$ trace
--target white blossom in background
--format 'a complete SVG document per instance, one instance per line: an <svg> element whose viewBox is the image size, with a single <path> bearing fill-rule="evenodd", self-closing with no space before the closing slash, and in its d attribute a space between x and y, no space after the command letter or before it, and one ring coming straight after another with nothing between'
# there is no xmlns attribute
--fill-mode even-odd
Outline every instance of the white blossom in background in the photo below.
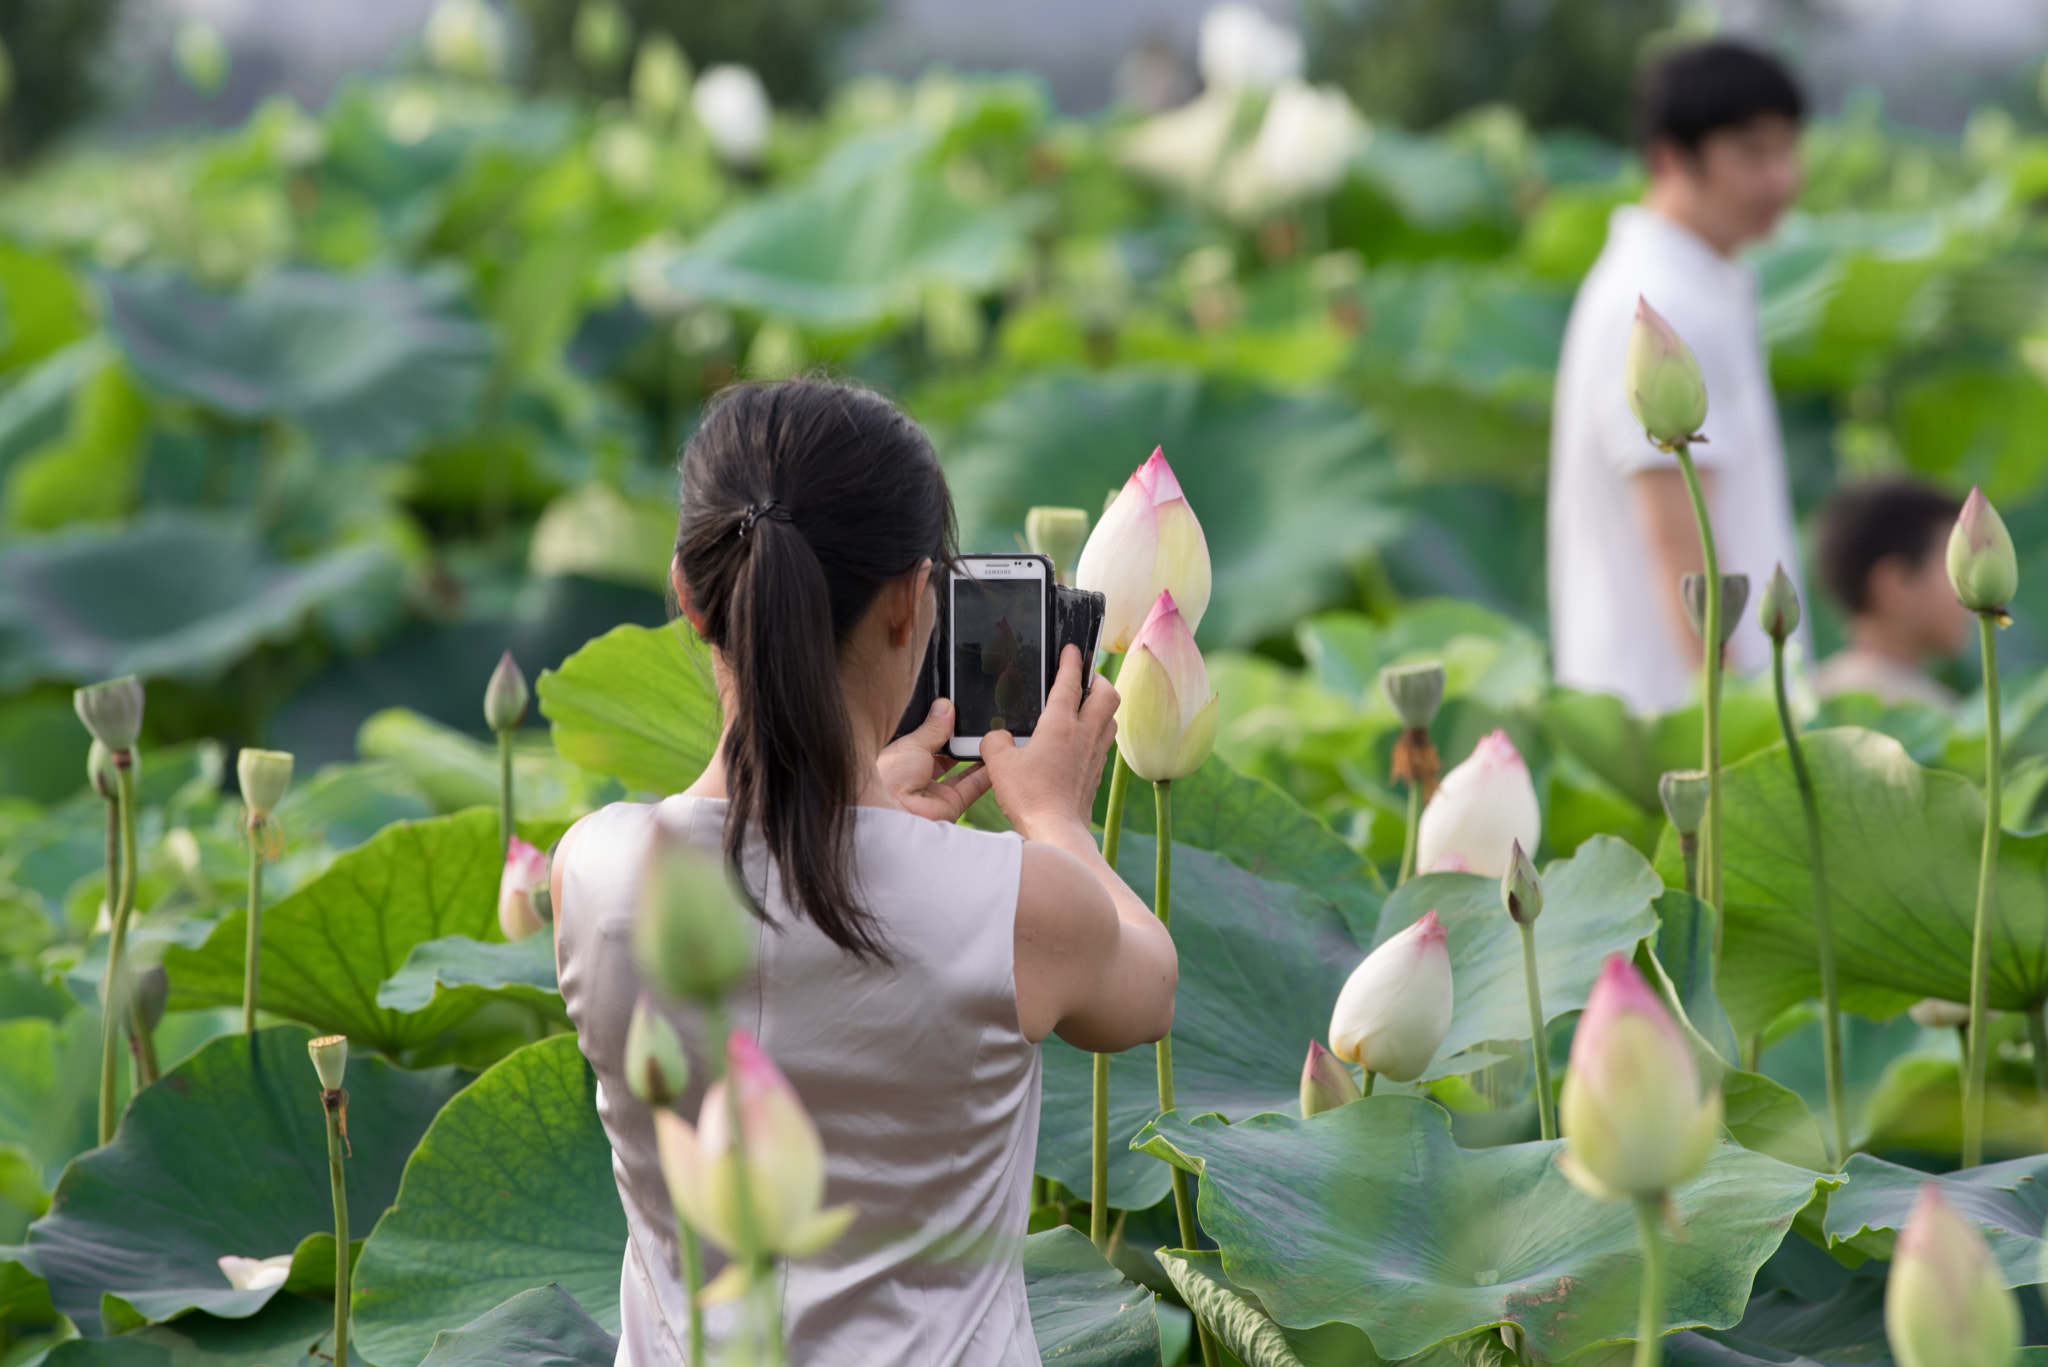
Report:
<svg viewBox="0 0 2048 1367"><path fill-rule="evenodd" d="M293 1258L290 1253L267 1258L257 1259L225 1254L217 1259L218 1266L231 1285L238 1290L259 1290L281 1285L287 1280Z"/></svg>
<svg viewBox="0 0 2048 1367"><path fill-rule="evenodd" d="M1304 51L1299 33L1250 5L1232 2L1213 6L1203 15L1198 38L1198 64L1205 86L1210 89L1273 90L1290 81L1299 81L1304 69Z"/></svg>
<svg viewBox="0 0 2048 1367"><path fill-rule="evenodd" d="M506 52L505 21L483 0L440 0L429 18L422 39L429 60L436 68L453 75L482 79L502 74Z"/></svg>
<svg viewBox="0 0 2048 1367"><path fill-rule="evenodd" d="M1240 97L1235 91L1211 90L1182 106L1150 118L1129 133L1120 147L1119 161L1132 170L1191 198L1205 197L1229 148Z"/></svg>
<svg viewBox="0 0 2048 1367"><path fill-rule="evenodd" d="M1275 197L1286 200L1320 197L1331 193L1342 181L1351 157L1362 140L1366 125L1347 97L1334 87L1316 87L1296 82L1281 86L1273 95L1252 148L1253 161Z"/></svg>
<svg viewBox="0 0 2048 1367"><path fill-rule="evenodd" d="M720 158L733 166L750 167L757 164L768 143L772 117L770 100L757 74L747 67L735 64L721 64L706 69L696 81L691 97L694 112Z"/></svg>

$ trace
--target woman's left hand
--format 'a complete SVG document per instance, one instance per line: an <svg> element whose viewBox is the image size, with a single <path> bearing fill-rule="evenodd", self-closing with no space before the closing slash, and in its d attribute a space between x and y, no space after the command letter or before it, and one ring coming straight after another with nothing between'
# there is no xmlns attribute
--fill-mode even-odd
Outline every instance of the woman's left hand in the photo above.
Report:
<svg viewBox="0 0 2048 1367"><path fill-rule="evenodd" d="M943 750L953 732L955 713L949 699L938 699L924 724L881 750L876 762L885 789L906 811L935 821L954 822L991 787L987 768L977 763L951 774L958 761Z"/></svg>

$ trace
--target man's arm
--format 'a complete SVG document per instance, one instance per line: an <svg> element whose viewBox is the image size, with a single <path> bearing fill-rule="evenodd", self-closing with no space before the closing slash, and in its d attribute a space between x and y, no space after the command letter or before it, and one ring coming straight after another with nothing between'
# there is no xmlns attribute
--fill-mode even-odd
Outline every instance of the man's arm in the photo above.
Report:
<svg viewBox="0 0 2048 1367"><path fill-rule="evenodd" d="M1652 551L1654 570L1660 580L1657 597L1662 605L1667 629L1672 632L1686 661L1696 665L1701 661L1700 643L1685 613L1680 587L1683 574L1702 572L1704 567L1697 524L1682 471L1673 466L1637 471L1632 480L1637 520ZM1711 507L1712 472L1701 470L1698 475Z"/></svg>

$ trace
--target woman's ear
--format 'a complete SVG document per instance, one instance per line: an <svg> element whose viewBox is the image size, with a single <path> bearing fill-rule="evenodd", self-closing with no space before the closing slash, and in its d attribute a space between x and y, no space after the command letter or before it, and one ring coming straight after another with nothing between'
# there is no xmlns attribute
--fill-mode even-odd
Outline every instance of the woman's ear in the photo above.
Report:
<svg viewBox="0 0 2048 1367"><path fill-rule="evenodd" d="M675 593L679 612L699 636L703 636L705 628L704 615L692 602L688 583L684 577L678 556L671 564L671 585Z"/></svg>

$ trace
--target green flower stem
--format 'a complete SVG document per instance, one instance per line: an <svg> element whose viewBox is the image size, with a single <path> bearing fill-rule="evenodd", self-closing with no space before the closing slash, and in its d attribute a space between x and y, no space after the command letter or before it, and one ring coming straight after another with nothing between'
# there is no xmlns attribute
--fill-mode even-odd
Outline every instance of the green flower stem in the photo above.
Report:
<svg viewBox="0 0 2048 1367"><path fill-rule="evenodd" d="M1532 1054L1535 1066L1537 1099L1541 1136L1545 1141L1557 1138L1557 1124L1545 1035L1545 1018L1541 1003L1540 986L1533 922L1520 922L1518 926L1521 940L1527 998L1530 1015Z"/></svg>
<svg viewBox="0 0 2048 1367"><path fill-rule="evenodd" d="M124 955L126 934L136 892L135 779L131 752L116 753L117 799L120 834L120 881L111 916L108 959L101 990L103 1041L98 1116L98 1139L102 1146L112 1140L117 1120L116 1093L118 1051L127 1004Z"/></svg>
<svg viewBox="0 0 2048 1367"><path fill-rule="evenodd" d="M1684 870L1685 887L1687 894L1696 900L1700 900L1699 879L1699 844L1697 832L1680 834L1679 841Z"/></svg>
<svg viewBox="0 0 2048 1367"><path fill-rule="evenodd" d="M515 834L513 790L513 733L510 729L497 732L500 766L499 801L501 858L509 853L511 840Z"/></svg>
<svg viewBox="0 0 2048 1367"><path fill-rule="evenodd" d="M139 1087L153 1084L160 1075L158 1055L153 1034L139 1015L131 1011L128 1026L130 1047Z"/></svg>
<svg viewBox="0 0 2048 1367"><path fill-rule="evenodd" d="M259 978L262 899L262 818L252 818L247 831L249 847L248 900L245 957L245 976L242 1018L242 1027L245 1033L253 1033L256 1027L256 1009Z"/></svg>
<svg viewBox="0 0 2048 1367"><path fill-rule="evenodd" d="M1370 1097L1373 1093L1377 1075L1374 1071L1369 1069L1364 1071L1364 1078L1360 1097Z"/></svg>
<svg viewBox="0 0 2048 1367"><path fill-rule="evenodd" d="M1090 1238L1106 1257L1110 1239L1108 1181L1108 1137L1109 1055L1097 1053L1093 1059L1091 1153ZM1117 867L1122 824L1131 771L1119 748L1115 754L1104 825L1102 854L1113 872Z"/></svg>
<svg viewBox="0 0 2048 1367"><path fill-rule="evenodd" d="M2001 728L1994 614L1979 613L1985 694L1986 736L1985 822L1972 943L1969 1044L1964 1083L1962 1166L1973 1167L1982 1162L1988 1031L1981 1026L1988 1016L1989 924L1995 898L1995 878L2001 831Z"/></svg>
<svg viewBox="0 0 2048 1367"><path fill-rule="evenodd" d="M2026 1014L2037 1092L2037 1099L2042 1108L2044 1129L2044 1149L2048 1149L2048 1003L2036 1002Z"/></svg>
<svg viewBox="0 0 2048 1367"><path fill-rule="evenodd" d="M678 1227L682 1268L689 1312L689 1362L692 1367L707 1362L703 1309L698 1298L704 1283L702 1247L696 1229L678 1214Z"/></svg>
<svg viewBox="0 0 2048 1367"><path fill-rule="evenodd" d="M1633 1367L1659 1367L1662 1360L1662 1329L1665 1253L1661 1224L1660 1203L1654 1199L1639 1199L1635 1205L1643 1255L1643 1276L1639 1305L1639 1325Z"/></svg>
<svg viewBox="0 0 2048 1367"><path fill-rule="evenodd" d="M1680 442L1675 449L1694 512L1701 545L1706 599L1702 627L1703 681L1703 767L1708 775L1709 789L1708 806L1701 832L1702 851L1699 898L1713 904L1717 913L1713 943L1713 961L1718 968L1721 953L1722 855L1720 741L1722 584L1715 541L1704 493L1686 443Z"/></svg>
<svg viewBox="0 0 2048 1367"><path fill-rule="evenodd" d="M1824 1066L1833 1144L1833 1167L1839 1171L1849 1157L1849 1123L1843 1087L1841 1021L1829 888L1824 864L1822 832L1816 793L1789 706L1784 665L1784 641L1773 640L1773 684L1780 727L1786 743L1803 811L1814 900L1814 915L1823 1006Z"/></svg>
<svg viewBox="0 0 2048 1367"><path fill-rule="evenodd" d="M337 1090L321 1092L325 1114L336 1243L334 1340L333 1361L340 1367L348 1362L347 1341L351 1299L351 1253L344 1166L345 1149L343 1128L347 1093Z"/></svg>
<svg viewBox="0 0 2048 1367"><path fill-rule="evenodd" d="M1397 876L1397 887L1406 882L1414 873L1418 846L1419 824L1422 808L1421 785L1412 781L1407 784L1407 820L1402 857Z"/></svg>

